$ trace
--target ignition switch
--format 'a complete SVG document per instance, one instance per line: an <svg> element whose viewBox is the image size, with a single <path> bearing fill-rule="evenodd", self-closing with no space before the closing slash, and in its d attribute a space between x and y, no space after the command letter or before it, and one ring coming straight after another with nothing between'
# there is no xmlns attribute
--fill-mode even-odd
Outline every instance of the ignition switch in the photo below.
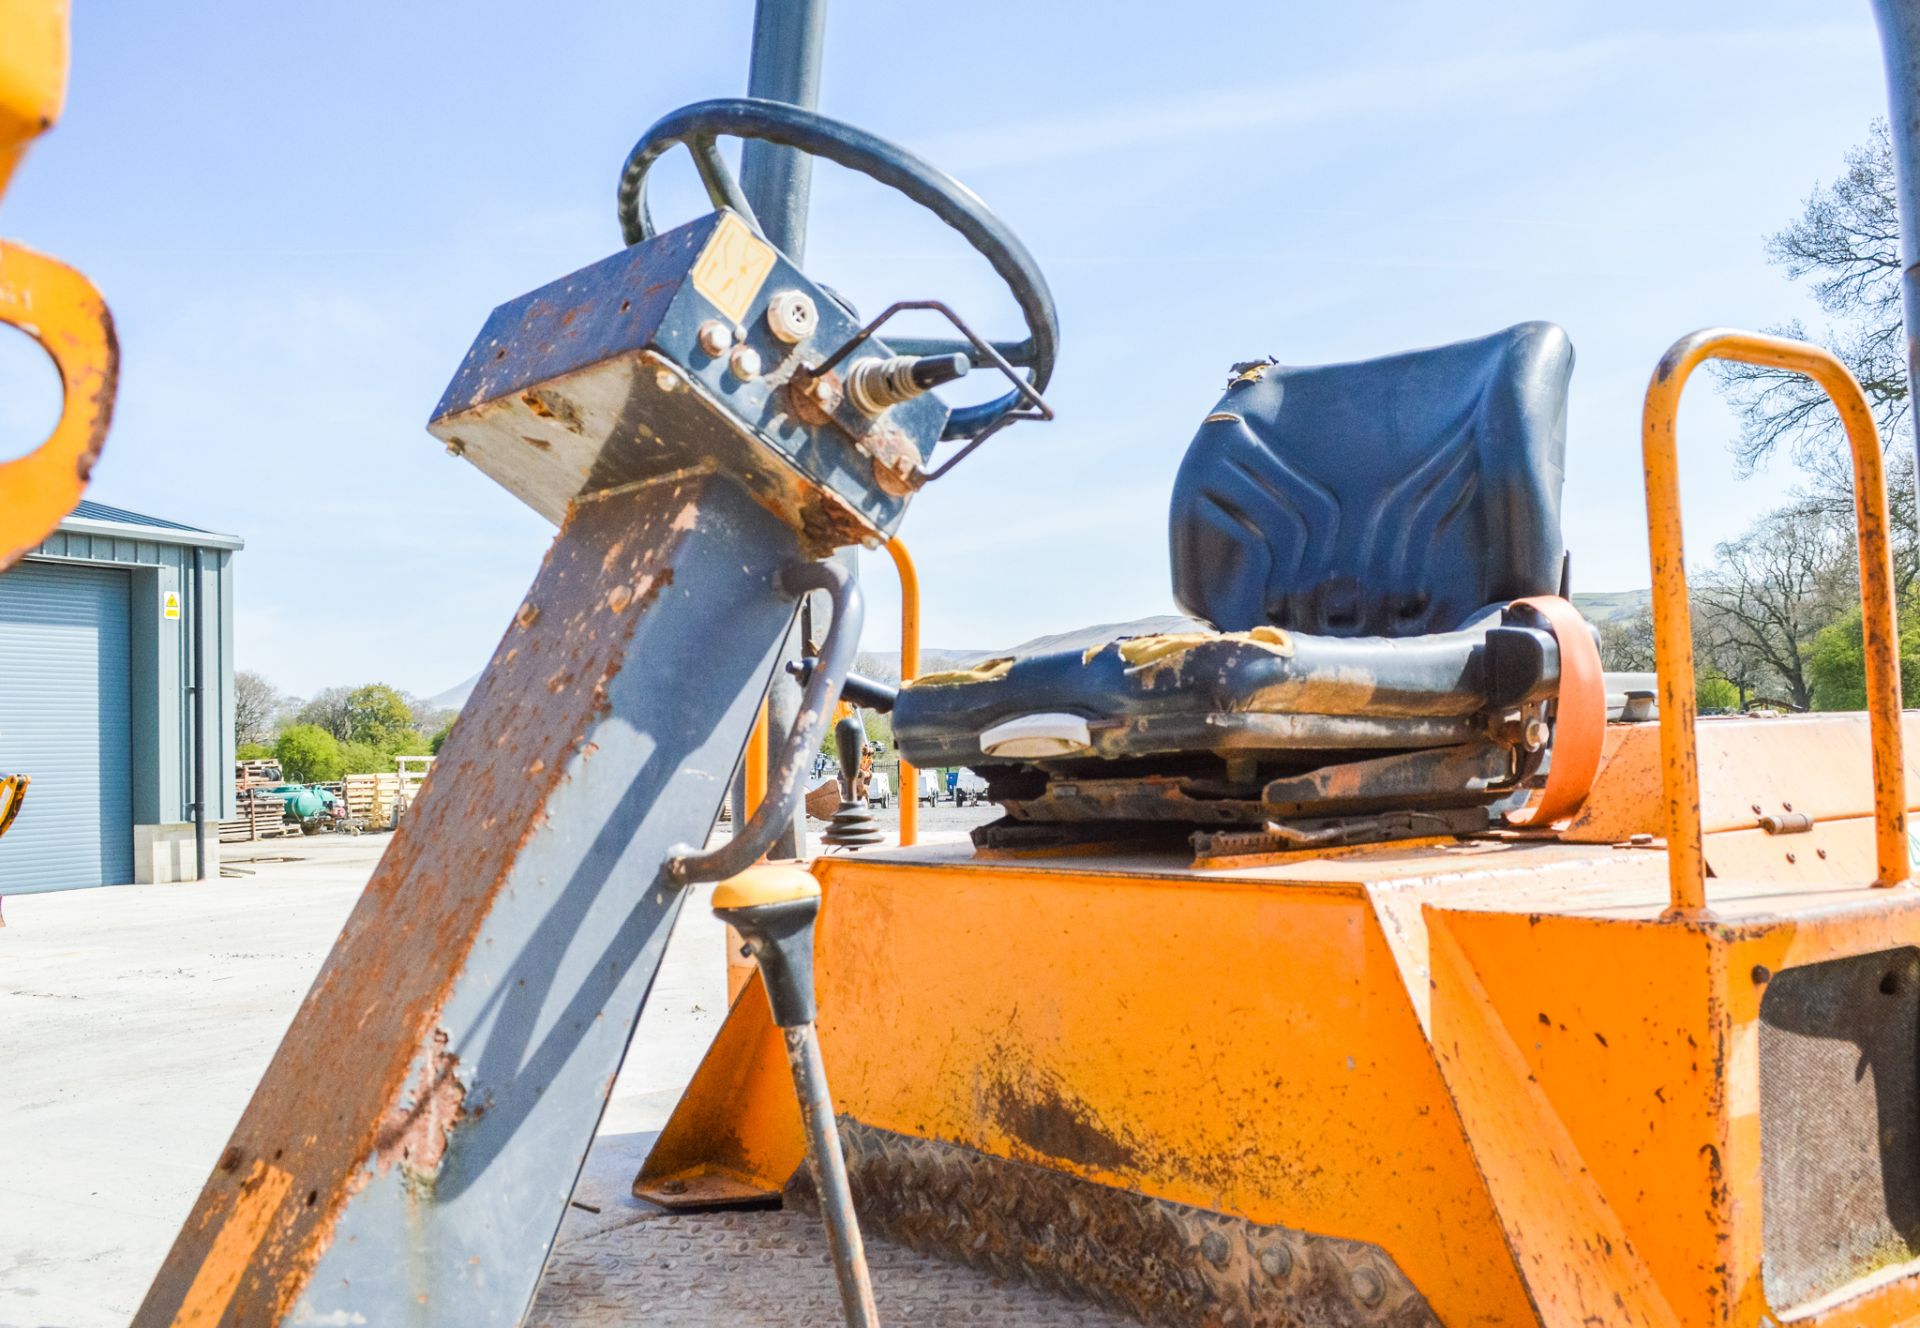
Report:
<svg viewBox="0 0 1920 1328"><path fill-rule="evenodd" d="M913 399L934 388L965 376L971 368L971 361L964 352L920 357L909 356L871 357L857 361L846 373L847 397L867 415L878 416L894 405Z"/></svg>

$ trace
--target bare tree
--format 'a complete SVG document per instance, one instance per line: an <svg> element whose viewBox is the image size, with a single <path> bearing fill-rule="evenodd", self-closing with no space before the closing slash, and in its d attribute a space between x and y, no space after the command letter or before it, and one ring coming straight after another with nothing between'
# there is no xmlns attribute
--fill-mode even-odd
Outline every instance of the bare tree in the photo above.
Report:
<svg viewBox="0 0 1920 1328"><path fill-rule="evenodd" d="M1612 619L1598 625L1599 643L1603 669L1616 672L1651 672L1656 667L1651 607L1646 607L1626 617Z"/></svg>
<svg viewBox="0 0 1920 1328"><path fill-rule="evenodd" d="M1767 656L1754 646L1755 633L1742 629L1741 620L1722 611L1713 603L1696 596L1693 607L1694 647L1697 678L1720 678L1735 689L1737 710L1742 711L1775 680L1777 673L1770 665Z"/></svg>
<svg viewBox="0 0 1920 1328"><path fill-rule="evenodd" d="M1915 453L1910 447L1887 445L1886 470L1895 589L1898 600L1904 604L1920 575L1920 514L1916 502ZM1801 496L1824 510L1830 519L1851 530L1855 522L1851 458L1842 446L1821 449L1807 460L1806 468L1812 481Z"/></svg>
<svg viewBox="0 0 1920 1328"><path fill-rule="evenodd" d="M1708 624L1707 641L1714 652L1714 667L1746 693L1766 684L1777 684L1793 707L1804 710L1812 705L1812 685L1806 670L1815 635L1854 601L1855 567L1851 538L1818 503L1802 502L1781 509L1760 520L1741 538L1719 546L1715 565L1697 582L1696 599Z"/></svg>
<svg viewBox="0 0 1920 1328"><path fill-rule="evenodd" d="M336 686L323 689L301 705L294 717L297 722L313 724L325 730L338 740L347 741L351 735L351 716L349 703L354 687Z"/></svg>
<svg viewBox="0 0 1920 1328"><path fill-rule="evenodd" d="M236 670L234 679L235 741L239 743L270 741L274 735L276 722L289 700L263 675L251 671Z"/></svg>
<svg viewBox="0 0 1920 1328"><path fill-rule="evenodd" d="M1871 125L1868 141L1847 153L1845 173L1807 198L1801 217L1767 239L1768 258L1794 280L1811 278L1810 290L1822 310L1834 320L1816 339L1798 320L1767 329L1780 335L1821 342L1853 371L1872 404L1884 443L1891 445L1907 415L1908 394L1900 290L1900 238L1894 157L1888 123L1880 118ZM1743 474L1749 474L1783 446L1798 464L1809 466L1824 457L1844 463L1844 437L1837 414L1819 386L1797 373L1768 367L1715 362L1723 392L1741 418L1741 436L1733 447ZM1832 479L1831 464L1818 468Z"/></svg>

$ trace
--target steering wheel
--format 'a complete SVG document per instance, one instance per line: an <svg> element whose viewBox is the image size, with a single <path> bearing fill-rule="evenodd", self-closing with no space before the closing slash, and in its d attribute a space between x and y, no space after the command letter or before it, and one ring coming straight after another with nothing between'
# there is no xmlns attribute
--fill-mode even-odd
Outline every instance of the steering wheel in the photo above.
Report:
<svg viewBox="0 0 1920 1328"><path fill-rule="evenodd" d="M687 146L713 206L732 208L758 230L759 225L735 177L718 152L714 139L720 135L758 140L795 149L860 172L901 193L936 215L983 255L1010 288L1027 324L1029 337L1019 343L995 346L1010 364L1025 367L1034 391L1044 390L1054 369L1059 334L1057 311L1044 276L1022 242L970 189L914 154L854 126L780 102L748 98L727 98L694 103L667 114L645 133L629 154L619 181L618 213L625 243L633 246L656 233L644 197L651 165L675 145ZM952 411L942 436L947 439L971 438L984 433L1024 401L1017 390L993 400ZM911 349L920 354L966 353L977 363L984 362L969 342L914 340Z"/></svg>

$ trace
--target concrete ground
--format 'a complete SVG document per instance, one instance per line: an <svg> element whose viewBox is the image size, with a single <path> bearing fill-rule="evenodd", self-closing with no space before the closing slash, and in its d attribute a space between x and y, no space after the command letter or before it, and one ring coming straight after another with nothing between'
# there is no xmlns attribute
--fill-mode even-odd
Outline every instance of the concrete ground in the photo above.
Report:
<svg viewBox="0 0 1920 1328"><path fill-rule="evenodd" d="M0 938L0 1142L0 1328L88 1328L128 1321L388 839L328 835L225 846L222 879L190 885L135 886L7 898ZM723 932L704 904L705 891L683 911L630 1059L623 1070L562 1235L562 1243L589 1240L634 1217L630 1179L696 1066L725 1010ZM994 809L922 809L923 842L957 839Z"/></svg>

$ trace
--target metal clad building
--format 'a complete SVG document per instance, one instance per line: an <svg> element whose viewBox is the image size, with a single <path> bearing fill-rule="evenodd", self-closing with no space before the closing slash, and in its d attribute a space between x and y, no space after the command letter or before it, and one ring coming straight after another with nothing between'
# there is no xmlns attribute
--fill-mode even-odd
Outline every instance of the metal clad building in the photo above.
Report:
<svg viewBox="0 0 1920 1328"><path fill-rule="evenodd" d="M0 843L0 895L99 885L195 879L201 872L195 828L203 829L206 874L218 871L218 820L234 816L232 559L242 540L83 500L40 549L0 578L0 773L24 773L32 779L22 813ZM205 793L196 807L196 778Z"/></svg>

